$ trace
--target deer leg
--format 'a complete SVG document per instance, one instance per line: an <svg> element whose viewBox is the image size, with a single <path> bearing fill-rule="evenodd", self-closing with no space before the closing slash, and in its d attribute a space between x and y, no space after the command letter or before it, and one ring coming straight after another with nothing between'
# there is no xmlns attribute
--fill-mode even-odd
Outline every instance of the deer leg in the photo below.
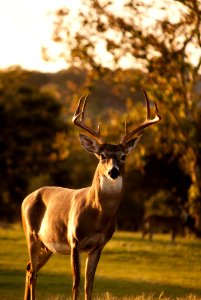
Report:
<svg viewBox="0 0 201 300"><path fill-rule="evenodd" d="M34 241L30 241L29 246L30 246L29 249L30 263L29 261L27 265L26 276L26 284L25 289L24 300L35 300L35 291L37 272L37 260L39 253L37 253L37 251L35 243L32 242Z"/></svg>
<svg viewBox="0 0 201 300"><path fill-rule="evenodd" d="M72 246L71 244L71 263L73 278L73 290L72 288L73 296L73 300L77 300L79 295L80 279L80 256L79 249L77 241L75 241L74 241Z"/></svg>
<svg viewBox="0 0 201 300"><path fill-rule="evenodd" d="M34 272L32 266L31 262L28 262L27 266L26 275L25 292L24 296L24 300L34 300L35 298L35 289L37 273L35 270Z"/></svg>
<svg viewBox="0 0 201 300"><path fill-rule="evenodd" d="M31 267L29 275L29 279L30 295L30 300L35 300L36 278L37 280L37 267L38 265L40 252L41 248L40 249L41 243L36 239L38 238L34 236L32 242L31 240L30 249L30 253Z"/></svg>
<svg viewBox="0 0 201 300"><path fill-rule="evenodd" d="M173 228L172 231L172 236L171 237L172 243L175 243L176 233L176 228Z"/></svg>
<svg viewBox="0 0 201 300"><path fill-rule="evenodd" d="M151 228L149 231L149 240L152 241L153 239L153 234L154 232Z"/></svg>
<svg viewBox="0 0 201 300"><path fill-rule="evenodd" d="M35 300L35 290L36 286L37 272L47 261L50 257L52 253L51 251L46 248L36 233L34 231L29 234L27 239L28 243L28 247L30 260L27 265L26 278L26 284L25 289L24 300Z"/></svg>
<svg viewBox="0 0 201 300"><path fill-rule="evenodd" d="M44 248L42 252L40 254L39 258L39 262L37 266L37 271L38 271L44 266L51 256L52 255L52 251L48 250L50 249Z"/></svg>
<svg viewBox="0 0 201 300"><path fill-rule="evenodd" d="M35 295L36 283L37 275L37 271L33 270L31 272L29 284L30 284L30 293L31 297L30 298L31 300L35 300Z"/></svg>
<svg viewBox="0 0 201 300"><path fill-rule="evenodd" d="M96 268L100 258L102 249L100 249L96 251L88 254L88 256L86 260L85 273L85 300L91 300L93 285Z"/></svg>
<svg viewBox="0 0 201 300"><path fill-rule="evenodd" d="M31 266L31 262L28 262L27 265L26 272L26 276L25 289L24 300L30 300L30 286L29 282L30 274Z"/></svg>
<svg viewBox="0 0 201 300"><path fill-rule="evenodd" d="M142 229L142 239L145 239L147 232L147 230L144 226Z"/></svg>
<svg viewBox="0 0 201 300"><path fill-rule="evenodd" d="M36 267L34 266L32 275L33 279L31 287L31 293L32 297L31 300L34 300L35 298L36 281L37 277L37 273L45 264L51 256L52 255L52 251L51 251L45 247L42 243L43 242L39 242L40 251L36 258Z"/></svg>

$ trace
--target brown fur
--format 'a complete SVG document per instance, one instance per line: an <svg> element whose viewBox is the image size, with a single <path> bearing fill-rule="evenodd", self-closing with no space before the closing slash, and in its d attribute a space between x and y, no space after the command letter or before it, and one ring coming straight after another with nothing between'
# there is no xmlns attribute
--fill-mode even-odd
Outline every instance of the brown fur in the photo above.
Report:
<svg viewBox="0 0 201 300"><path fill-rule="evenodd" d="M136 133L149 126L158 122L161 118L158 113L158 109L155 102L155 115L154 119L150 119L150 107L148 98L146 92L144 91L147 107L147 116L145 122L129 132L126 124L125 129L125 134L120 145L106 144L100 134L100 125L97 131L93 130L86 125L84 121L84 114L86 106L87 97L83 96L80 99L73 118L73 123L91 134L96 139L80 134L81 145L89 152L95 154L99 159L99 163L96 170L91 187L75 190L58 187L44 187L34 192L25 198L22 204L22 218L25 231L30 259L27 266L26 281L24 300L34 300L36 283L37 272L47 261L54 252L71 255L71 261L73 277L73 300L77 300L79 295L80 275L80 252L84 251L88 253L85 269L85 300L91 300L93 284L96 268L103 248L115 231L115 216L121 200L124 184L125 162L125 158L131 151L140 137L131 139Z"/></svg>
<svg viewBox="0 0 201 300"><path fill-rule="evenodd" d="M80 279L80 251L84 251L88 253L86 264L85 295L85 300L90 300L92 291L93 283L96 267L100 257L102 249L112 236L115 230L115 218L122 196L125 169L124 162L121 158L124 152L128 152L134 147L135 141L134 139L133 147L129 146L129 150L121 145L113 145L105 144L100 147L96 144L99 150L95 154L100 158L91 187L75 190L59 187L43 187L29 195L25 198L22 204L22 218L25 231L30 259L27 270L25 293L24 300L35 300L35 291L37 272L47 261L51 256L53 252L64 254L71 254L73 278L73 300L78 299ZM108 174L110 169L115 167L119 172L119 176L115 179L110 178ZM101 153L107 156L105 159L101 159ZM83 146L88 150L89 144Z"/></svg>

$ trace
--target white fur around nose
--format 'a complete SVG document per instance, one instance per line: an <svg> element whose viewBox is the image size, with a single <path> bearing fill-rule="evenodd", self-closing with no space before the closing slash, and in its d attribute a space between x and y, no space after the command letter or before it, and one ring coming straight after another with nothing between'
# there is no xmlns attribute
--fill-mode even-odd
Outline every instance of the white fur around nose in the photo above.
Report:
<svg viewBox="0 0 201 300"><path fill-rule="evenodd" d="M100 188L102 192L109 194L116 193L120 193L122 190L123 180L122 182L122 177L120 176L116 179L109 178L103 175L103 176L100 177Z"/></svg>

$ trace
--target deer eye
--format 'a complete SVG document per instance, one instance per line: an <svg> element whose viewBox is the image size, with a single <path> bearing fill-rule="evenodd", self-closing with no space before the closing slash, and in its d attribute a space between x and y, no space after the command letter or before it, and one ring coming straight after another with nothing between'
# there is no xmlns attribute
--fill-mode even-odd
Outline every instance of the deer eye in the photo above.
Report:
<svg viewBox="0 0 201 300"><path fill-rule="evenodd" d="M106 158L107 157L103 154L100 155L101 159L101 160L105 160Z"/></svg>
<svg viewBox="0 0 201 300"><path fill-rule="evenodd" d="M126 157L126 155L122 155L121 158L122 161L125 161Z"/></svg>

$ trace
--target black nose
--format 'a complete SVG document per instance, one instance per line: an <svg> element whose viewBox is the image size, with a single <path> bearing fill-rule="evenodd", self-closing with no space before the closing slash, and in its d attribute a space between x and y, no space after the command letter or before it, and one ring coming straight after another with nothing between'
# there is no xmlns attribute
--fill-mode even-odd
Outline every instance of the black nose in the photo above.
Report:
<svg viewBox="0 0 201 300"><path fill-rule="evenodd" d="M109 175L112 179L116 179L120 174L119 170L117 168L113 167L108 173Z"/></svg>

